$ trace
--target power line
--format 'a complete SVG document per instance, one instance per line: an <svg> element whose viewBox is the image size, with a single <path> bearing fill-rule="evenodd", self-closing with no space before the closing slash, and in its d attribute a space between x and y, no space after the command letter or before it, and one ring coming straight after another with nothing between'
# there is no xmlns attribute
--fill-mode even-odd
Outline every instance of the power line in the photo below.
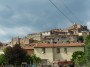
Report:
<svg viewBox="0 0 90 67"><path fill-rule="evenodd" d="M68 7L64 2L63 0L59 0L61 3L62 1L62 3L64 6L69 12L70 13L73 15L73 18L76 18L77 22L78 20L81 21L78 17L78 16L75 15Z"/></svg>
<svg viewBox="0 0 90 67"><path fill-rule="evenodd" d="M54 3L50 0L49 0L56 9L61 13L73 24L73 21L69 18L67 18L69 17L65 15Z"/></svg>

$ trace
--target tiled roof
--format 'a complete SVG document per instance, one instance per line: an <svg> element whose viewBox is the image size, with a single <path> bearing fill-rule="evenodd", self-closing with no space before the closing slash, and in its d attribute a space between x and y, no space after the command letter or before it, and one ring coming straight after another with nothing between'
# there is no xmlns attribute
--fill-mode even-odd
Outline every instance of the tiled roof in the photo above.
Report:
<svg viewBox="0 0 90 67"><path fill-rule="evenodd" d="M48 48L53 47L83 47L84 45L84 43L68 43L56 44L45 44L41 43L43 44L37 44L33 47L37 48L46 47Z"/></svg>
<svg viewBox="0 0 90 67"><path fill-rule="evenodd" d="M61 61L57 63L60 65L63 64L68 64L69 65L74 63L71 61Z"/></svg>
<svg viewBox="0 0 90 67"><path fill-rule="evenodd" d="M22 48L25 48L23 49L29 50L33 50L35 48L32 46L26 46Z"/></svg>

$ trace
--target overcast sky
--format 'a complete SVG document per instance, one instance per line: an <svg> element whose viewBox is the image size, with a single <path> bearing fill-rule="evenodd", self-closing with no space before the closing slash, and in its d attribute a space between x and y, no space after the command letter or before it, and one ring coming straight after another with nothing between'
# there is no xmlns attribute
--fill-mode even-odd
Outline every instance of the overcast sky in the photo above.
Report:
<svg viewBox="0 0 90 67"><path fill-rule="evenodd" d="M72 25L72 23L77 23L83 25L87 25L90 30L90 0L51 0L58 8L61 11L66 15L64 16L64 15L57 10L51 3L49 0L0 0L0 40L1 42L5 42L10 41L12 37L21 36L19 37L23 36L28 35L26 34L37 32L44 31L56 28L66 28ZM73 22L71 22L65 17L66 16Z"/></svg>

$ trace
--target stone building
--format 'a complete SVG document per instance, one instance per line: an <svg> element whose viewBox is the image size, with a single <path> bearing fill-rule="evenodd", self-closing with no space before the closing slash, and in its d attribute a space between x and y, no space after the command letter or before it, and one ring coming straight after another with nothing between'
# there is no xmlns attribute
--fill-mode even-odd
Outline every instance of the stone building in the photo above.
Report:
<svg viewBox="0 0 90 67"><path fill-rule="evenodd" d="M73 24L73 25L66 29L61 30L63 29L54 29L47 32L42 33L45 34L47 33L49 35L43 35L45 36L41 35L43 36L42 39L45 43L60 43L73 42L80 42L79 39L80 36L83 36L83 43L85 38L85 37L90 34L89 29L88 30L87 26L83 26L78 24Z"/></svg>
<svg viewBox="0 0 90 67"><path fill-rule="evenodd" d="M68 28L68 30L73 32L75 34L80 36L89 35L89 28L88 30L87 26L85 26L77 24L74 24Z"/></svg>
<svg viewBox="0 0 90 67"><path fill-rule="evenodd" d="M41 41L42 39L42 35L39 33L35 33L31 34L28 34L27 37L29 40L30 38L34 40Z"/></svg>
<svg viewBox="0 0 90 67"><path fill-rule="evenodd" d="M14 39L13 37L10 43L11 46L12 44L12 46L16 44L20 44L21 46L26 45L28 45L33 42L33 39L27 38L23 38L15 37Z"/></svg>
<svg viewBox="0 0 90 67"><path fill-rule="evenodd" d="M38 42L41 43L39 42L50 43L60 43L73 42L78 42L79 35L80 36L81 36L85 37L90 34L89 29L88 30L87 26L85 26L77 24L73 24L73 25L66 29L54 29L47 31L37 33L29 34L24 38L20 38L18 37L12 38L11 43L12 45L13 43L13 45L17 43L17 44L21 43L19 44L29 44L34 42Z"/></svg>
<svg viewBox="0 0 90 67"><path fill-rule="evenodd" d="M50 44L54 43L53 44L66 43L74 43L78 41L78 36L76 35L57 35L55 36L45 36L43 40L45 43L52 43Z"/></svg>

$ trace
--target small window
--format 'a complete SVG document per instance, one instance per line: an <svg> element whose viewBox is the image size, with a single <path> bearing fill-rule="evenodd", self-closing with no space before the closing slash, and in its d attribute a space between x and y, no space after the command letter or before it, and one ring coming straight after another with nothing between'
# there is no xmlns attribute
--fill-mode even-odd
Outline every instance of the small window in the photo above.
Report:
<svg viewBox="0 0 90 67"><path fill-rule="evenodd" d="M42 48L42 53L45 53L45 48Z"/></svg>
<svg viewBox="0 0 90 67"><path fill-rule="evenodd" d="M67 48L64 48L64 52L67 53Z"/></svg>
<svg viewBox="0 0 90 67"><path fill-rule="evenodd" d="M60 48L56 48L56 52L59 53L60 53Z"/></svg>

